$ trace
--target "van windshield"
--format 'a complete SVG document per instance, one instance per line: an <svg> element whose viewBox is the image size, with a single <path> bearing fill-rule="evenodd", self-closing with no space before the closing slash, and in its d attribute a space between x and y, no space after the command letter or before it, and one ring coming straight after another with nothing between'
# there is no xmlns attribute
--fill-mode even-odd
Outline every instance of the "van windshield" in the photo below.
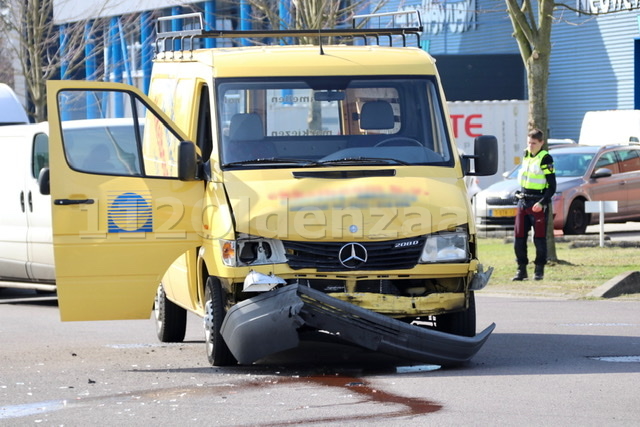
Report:
<svg viewBox="0 0 640 427"><path fill-rule="evenodd" d="M431 165L454 166L450 141L436 83L429 77L356 78L331 76L327 77L272 79L266 80L248 79L220 79L217 85L219 138L223 169L243 168L397 164L402 165Z"/></svg>

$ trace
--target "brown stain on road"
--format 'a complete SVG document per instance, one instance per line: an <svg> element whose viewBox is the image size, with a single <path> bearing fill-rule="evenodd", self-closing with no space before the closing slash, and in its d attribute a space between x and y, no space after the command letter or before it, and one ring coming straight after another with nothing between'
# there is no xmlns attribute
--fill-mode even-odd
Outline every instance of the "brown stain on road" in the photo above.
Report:
<svg viewBox="0 0 640 427"><path fill-rule="evenodd" d="M353 403L354 405L368 403L378 403L384 405L400 405L397 411L368 414L339 416L316 418L302 421L306 424L355 421L390 419L400 417L423 415L436 412L442 409L443 405L428 400L417 398L397 395L381 390L373 388L366 382L358 378L341 375L324 375L296 378L280 378L278 382L287 383L299 383L304 381L330 387L341 388L356 393L365 399L361 401ZM276 426L300 424L301 420L261 424L261 426Z"/></svg>

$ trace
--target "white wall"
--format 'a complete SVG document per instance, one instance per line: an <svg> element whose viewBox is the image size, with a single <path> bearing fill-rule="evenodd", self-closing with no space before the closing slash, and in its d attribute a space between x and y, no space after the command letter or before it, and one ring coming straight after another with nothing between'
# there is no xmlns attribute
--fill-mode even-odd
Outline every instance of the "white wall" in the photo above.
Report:
<svg viewBox="0 0 640 427"><path fill-rule="evenodd" d="M65 23L101 17L115 16L144 11L195 3L200 1L170 0L53 0L54 6L54 23L58 25Z"/></svg>

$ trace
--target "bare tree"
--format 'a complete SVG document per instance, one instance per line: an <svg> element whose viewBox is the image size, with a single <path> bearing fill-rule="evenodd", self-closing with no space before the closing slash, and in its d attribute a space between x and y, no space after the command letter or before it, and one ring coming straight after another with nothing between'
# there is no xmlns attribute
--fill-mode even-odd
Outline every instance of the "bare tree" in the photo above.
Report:
<svg viewBox="0 0 640 427"><path fill-rule="evenodd" d="M549 67L551 52L551 32L553 20L553 14L556 4L553 0L537 0L537 13L535 12L531 0L506 0L508 11L514 30L514 34L526 70L528 87L529 106L529 129L536 128L546 130L548 121L547 104L547 93L549 73Z"/></svg>
<svg viewBox="0 0 640 427"><path fill-rule="evenodd" d="M2 30L5 36L9 40L8 47L11 57L18 60L20 69L15 71L24 76L25 84L28 95L34 109L29 112L37 122L46 119L46 98L45 89L46 81L57 76L63 61L72 64L78 64L82 49L71 49L72 54L60 59L58 28L52 23L53 9L53 0L7 0L8 7L3 15L3 26ZM75 36L71 42L76 46L81 45L76 37L83 33L76 30L64 33Z"/></svg>
<svg viewBox="0 0 640 427"><path fill-rule="evenodd" d="M337 0L291 0L284 9L286 16L281 16L280 2L284 0L249 0L254 12L252 17L255 22L261 23L265 26L272 29L324 29L337 28L343 24L351 25L350 19L367 5L373 5L369 13L374 13L378 11L386 4L387 0L382 0L374 3L368 0L356 0L349 2L345 2ZM300 38L291 41L295 43L305 44L317 43L317 38ZM364 25L366 19L359 24Z"/></svg>
<svg viewBox="0 0 640 427"><path fill-rule="evenodd" d="M0 0L0 34L9 42L4 45L9 57L16 58L20 66L16 74L23 76L28 97L30 101L30 114L36 122L46 120L46 80L76 76L85 65L85 46L88 40L94 41L93 52L97 55L104 49L107 24L105 19L83 20L59 26L53 23L53 0ZM94 79L101 79L104 75L103 61L98 61ZM94 15L99 16L99 11Z"/></svg>
<svg viewBox="0 0 640 427"><path fill-rule="evenodd" d="M589 10L579 10L564 3L557 3L552 0L505 0L508 12L514 31L513 35L516 40L526 71L528 87L529 111L528 124L529 130L536 128L546 131L548 127L548 109L547 111L549 68L552 48L551 37L552 25L554 21L554 11L561 8L587 15L596 15ZM558 261L555 245L553 221L550 220L547 228L548 256L549 261ZM553 212L549 211L549 217L552 218ZM547 149L546 140L543 148Z"/></svg>
<svg viewBox="0 0 640 427"><path fill-rule="evenodd" d="M344 2L337 0L292 0L288 3L284 3L285 9L280 8L282 0L248 0L253 10L252 20L254 24L262 25L267 28L276 29L282 28L295 30L300 29L330 29L337 28L343 24L351 25L350 19L366 6L371 4L369 0L355 0L351 2ZM321 125L321 114L320 106L314 102L310 107L308 122L310 129L319 130ZM320 40L316 37L298 37L283 41L295 44L318 44ZM388 0L381 0L374 5L370 13L376 13ZM367 23L365 19L358 24L361 26Z"/></svg>
<svg viewBox="0 0 640 427"><path fill-rule="evenodd" d="M11 61L0 61L0 83L4 83L12 87L14 86L14 73ZM8 42L4 36L0 33L0 58L10 58L10 54L5 46L7 46Z"/></svg>

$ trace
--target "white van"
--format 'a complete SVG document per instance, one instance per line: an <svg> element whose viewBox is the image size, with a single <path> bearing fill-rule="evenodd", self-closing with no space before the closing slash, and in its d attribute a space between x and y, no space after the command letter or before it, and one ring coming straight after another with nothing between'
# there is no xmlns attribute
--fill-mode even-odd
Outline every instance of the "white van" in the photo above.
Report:
<svg viewBox="0 0 640 427"><path fill-rule="evenodd" d="M594 145L598 146L622 144L624 145L634 143L636 144L640 142L640 110L604 110L600 111L589 111L585 113L581 127L579 141L580 145Z"/></svg>
<svg viewBox="0 0 640 427"><path fill-rule="evenodd" d="M13 90L7 85L3 83L0 83L0 126L23 124L28 124L29 122L28 116Z"/></svg>
<svg viewBox="0 0 640 427"><path fill-rule="evenodd" d="M54 291L56 287L51 223L51 197L41 193L38 183L40 171L49 167L49 127L47 122L37 124L0 126L0 174L3 184L0 188L0 196L4 202L0 214L0 287L7 287ZM125 134L131 133L132 120L127 119L66 120L64 127L70 141L83 148L75 150L73 160L77 160L82 168L90 168L97 170L101 168L114 168L119 159L118 148ZM123 173L127 172L125 162L122 169L113 169Z"/></svg>
<svg viewBox="0 0 640 427"><path fill-rule="evenodd" d="M17 287L51 291L55 289L55 280L51 225L51 207L50 196L42 195L38 186L38 175L42 169L48 167L49 160L48 141L48 123L26 125L0 126L0 172L3 184L0 188L0 197L3 201L3 207L0 211L0 287Z"/></svg>

